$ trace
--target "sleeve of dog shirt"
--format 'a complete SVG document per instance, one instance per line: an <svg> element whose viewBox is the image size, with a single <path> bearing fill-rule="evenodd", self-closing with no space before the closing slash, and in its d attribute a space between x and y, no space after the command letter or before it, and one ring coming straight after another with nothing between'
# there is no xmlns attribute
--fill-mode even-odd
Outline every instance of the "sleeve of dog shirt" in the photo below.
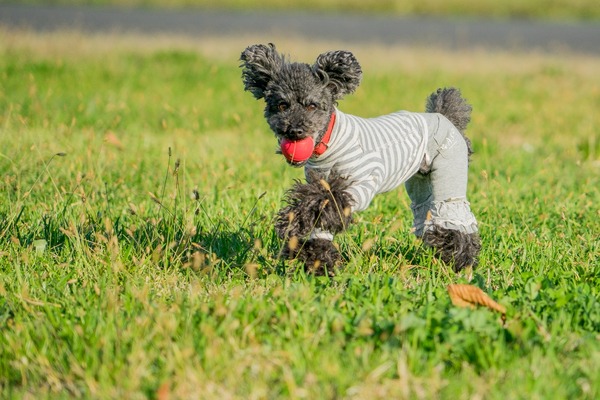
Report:
<svg viewBox="0 0 600 400"><path fill-rule="evenodd" d="M352 207L352 212L355 212L365 210L369 205L375 196L375 190L373 186L372 182L365 181L358 185L354 185L347 189L354 200L354 204Z"/></svg>
<svg viewBox="0 0 600 400"><path fill-rule="evenodd" d="M351 186L347 190L351 195L354 201L352 208L352 212L355 212L365 210L369 205L377 192L379 186L376 179L372 176L369 176L369 178L357 182L353 182Z"/></svg>
<svg viewBox="0 0 600 400"><path fill-rule="evenodd" d="M353 198L352 212L365 210L369 205L377 193L379 193L384 177L384 166L377 152L368 155L364 155L359 159L352 159L345 163L340 168L340 175L347 176L350 184L347 190Z"/></svg>

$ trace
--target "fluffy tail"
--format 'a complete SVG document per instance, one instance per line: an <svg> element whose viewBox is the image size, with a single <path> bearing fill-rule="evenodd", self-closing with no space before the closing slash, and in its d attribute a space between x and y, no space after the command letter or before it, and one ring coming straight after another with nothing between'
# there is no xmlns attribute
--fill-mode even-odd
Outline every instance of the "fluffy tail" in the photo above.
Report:
<svg viewBox="0 0 600 400"><path fill-rule="evenodd" d="M429 113L440 113L446 117L460 132L464 137L468 147L469 156L473 153L470 140L466 137L464 132L471 118L472 106L462 97L459 89L455 88L441 88L430 95L427 99L425 110Z"/></svg>

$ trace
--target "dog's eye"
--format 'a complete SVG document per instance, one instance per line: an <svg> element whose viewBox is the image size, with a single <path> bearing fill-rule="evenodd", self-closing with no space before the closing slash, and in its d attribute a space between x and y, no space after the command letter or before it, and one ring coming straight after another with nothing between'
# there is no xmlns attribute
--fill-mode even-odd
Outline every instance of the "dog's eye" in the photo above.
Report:
<svg viewBox="0 0 600 400"><path fill-rule="evenodd" d="M317 104L313 103L311 103L305 108L309 111L314 111L318 108Z"/></svg>
<svg viewBox="0 0 600 400"><path fill-rule="evenodd" d="M278 104L278 108L281 112L285 111L289 108L289 104L286 102L282 102Z"/></svg>

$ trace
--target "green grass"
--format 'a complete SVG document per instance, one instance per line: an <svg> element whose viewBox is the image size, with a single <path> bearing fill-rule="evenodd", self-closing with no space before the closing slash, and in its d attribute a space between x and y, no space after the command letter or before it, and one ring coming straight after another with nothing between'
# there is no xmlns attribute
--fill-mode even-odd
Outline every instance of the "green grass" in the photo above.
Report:
<svg viewBox="0 0 600 400"><path fill-rule="evenodd" d="M27 37L2 34L0 44L0 373L1 398L257 398L493 398L597 398L600 394L600 190L600 80L597 59L542 58L534 62L526 55L505 56L492 68L487 55L462 55L465 62L457 66L453 57L436 54L417 68L399 62L393 70L377 68L377 51L358 49L357 54L374 54L366 63L362 88L339 106L346 111L367 117L398 109L420 110L428 93L439 86L458 85L475 107L474 119L469 130L476 152L471 165L469 197L480 224L483 246L480 268L456 275L411 236L409 202L403 189L379 196L339 241L346 265L334 279L306 276L296 264L278 259L279 242L272 231L272 219L288 186L303 173L286 166L262 117L262 105L243 92L237 59L208 57L187 48L141 46L144 50L122 49L115 38L107 39L115 49L89 47L84 56L69 42L62 47L28 45ZM508 308L506 326L493 312L452 307L445 285L458 282L475 284ZM49 37L48 44L67 40ZM519 62L520 68L501 68Z"/></svg>
<svg viewBox="0 0 600 400"><path fill-rule="evenodd" d="M560 19L583 20L598 20L600 16L600 8L595 0L506 0L502 1L488 0L378 0L374 1L354 0L263 0L259 2L247 0L222 0L218 2L211 0L49 0L23 0L23 2L36 4L43 3L78 5L113 5L131 7L192 8L252 10L278 10L299 11L308 10L320 12L333 12L410 15L482 17L501 18Z"/></svg>

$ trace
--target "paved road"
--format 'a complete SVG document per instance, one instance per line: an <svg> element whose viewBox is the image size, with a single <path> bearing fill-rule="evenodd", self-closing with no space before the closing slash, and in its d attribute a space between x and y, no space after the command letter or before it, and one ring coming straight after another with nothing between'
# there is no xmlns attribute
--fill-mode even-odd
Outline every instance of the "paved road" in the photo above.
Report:
<svg viewBox="0 0 600 400"><path fill-rule="evenodd" d="M451 48L482 48L529 51L557 52L566 51L600 56L600 23L573 23L526 21L502 21L471 19L456 19L326 14L291 12L258 12L180 10L126 9L103 7L43 6L8 5L0 4L0 26L31 28L42 32L68 28L91 32L173 33L199 37L206 35L238 36L245 35L272 35L275 41L279 36L303 37L308 39L329 38L338 41L410 45L415 44Z"/></svg>

